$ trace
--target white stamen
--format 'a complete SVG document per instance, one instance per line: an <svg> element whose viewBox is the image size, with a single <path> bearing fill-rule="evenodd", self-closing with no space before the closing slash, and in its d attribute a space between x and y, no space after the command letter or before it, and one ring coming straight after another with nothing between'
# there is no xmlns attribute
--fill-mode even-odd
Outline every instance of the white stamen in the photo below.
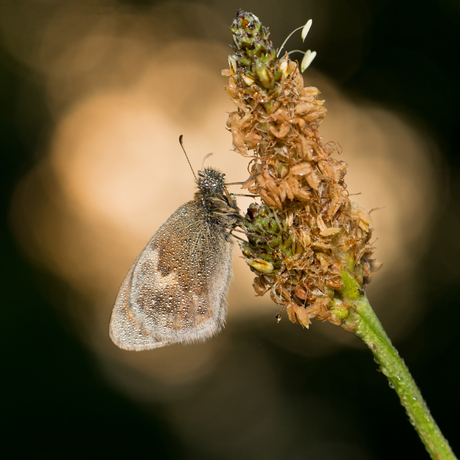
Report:
<svg viewBox="0 0 460 460"><path fill-rule="evenodd" d="M302 34L301 34L303 41L304 41L310 29L312 24L312 20L310 18L304 26L300 26L290 33L283 43L279 49L277 53L277 57L279 57L281 52L289 38L297 31L302 29Z"/></svg>
<svg viewBox="0 0 460 460"><path fill-rule="evenodd" d="M311 19L309 20L308 20L304 27L303 27L301 35L303 41L305 41L307 35L311 28L312 24L312 19Z"/></svg>
<svg viewBox="0 0 460 460"><path fill-rule="evenodd" d="M310 65L312 61L313 61L317 54L316 51L314 51L308 50L305 54L302 60L301 65L301 72L304 72Z"/></svg>

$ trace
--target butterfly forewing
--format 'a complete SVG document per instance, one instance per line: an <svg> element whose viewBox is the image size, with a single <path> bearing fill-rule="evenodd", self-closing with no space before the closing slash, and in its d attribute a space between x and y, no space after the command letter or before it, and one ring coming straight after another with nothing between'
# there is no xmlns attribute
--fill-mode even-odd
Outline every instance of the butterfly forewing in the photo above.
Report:
<svg viewBox="0 0 460 460"><path fill-rule="evenodd" d="M149 242L131 268L122 285L116 300L111 322L110 332L112 339L119 347L130 350L143 350L156 348L175 343L185 343L203 340L217 333L225 323L226 309L225 297L231 276L232 242L229 236L229 230L221 225L218 220L210 219L203 215L207 210L198 199L183 205L166 221Z"/></svg>

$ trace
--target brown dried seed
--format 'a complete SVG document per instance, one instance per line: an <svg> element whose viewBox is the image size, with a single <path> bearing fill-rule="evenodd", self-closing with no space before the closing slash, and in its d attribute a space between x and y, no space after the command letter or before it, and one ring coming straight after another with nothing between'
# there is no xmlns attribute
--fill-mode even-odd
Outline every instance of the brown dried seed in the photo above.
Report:
<svg viewBox="0 0 460 460"><path fill-rule="evenodd" d="M269 195L267 191L262 189L259 192L259 194L263 200L268 206L273 207L282 208L282 205L278 197L276 196Z"/></svg>
<svg viewBox="0 0 460 460"><path fill-rule="evenodd" d="M320 213L317 217L316 222L320 230L320 232L327 230L327 227L324 222L321 214Z"/></svg>
<svg viewBox="0 0 460 460"><path fill-rule="evenodd" d="M308 313L310 318L313 319L315 318L323 312L325 311L323 306L321 302L317 301L320 299L317 299L314 304L311 305L306 308L308 309L306 309Z"/></svg>
<svg viewBox="0 0 460 460"><path fill-rule="evenodd" d="M318 88L312 86L301 88L305 91L303 92L310 97L315 98L320 92Z"/></svg>
<svg viewBox="0 0 460 460"><path fill-rule="evenodd" d="M329 321L330 316L331 318L331 313L329 310L329 308L324 307L326 306L321 306L321 307L318 312L316 319L316 320L321 321Z"/></svg>
<svg viewBox="0 0 460 460"><path fill-rule="evenodd" d="M320 263L321 269L323 273L327 273L328 271L329 266L330 262L329 258L327 257L322 253L317 253L316 256Z"/></svg>
<svg viewBox="0 0 460 460"><path fill-rule="evenodd" d="M304 249L306 249L310 246L311 242L311 238L308 232L305 228L298 228L296 232L297 238Z"/></svg>
<svg viewBox="0 0 460 460"><path fill-rule="evenodd" d="M236 152L242 154L240 155L246 156L248 155L248 151L245 144L243 135L237 130L235 128L232 132L232 140L233 148Z"/></svg>
<svg viewBox="0 0 460 460"><path fill-rule="evenodd" d="M248 149L252 149L256 148L259 143L261 139L260 135L254 132L251 132L244 136L244 141Z"/></svg>
<svg viewBox="0 0 460 460"><path fill-rule="evenodd" d="M329 155L322 146L318 143L317 142L314 146L314 148L315 152L319 159L328 159L329 157Z"/></svg>
<svg viewBox="0 0 460 460"><path fill-rule="evenodd" d="M333 248L331 244L329 244L319 241L315 241L311 243L311 246L316 249L322 250L324 251L329 250Z"/></svg>
<svg viewBox="0 0 460 460"><path fill-rule="evenodd" d="M295 194L302 190L299 180L295 177L291 176L286 181L293 192Z"/></svg>
<svg viewBox="0 0 460 460"><path fill-rule="evenodd" d="M265 188L265 185L267 181L266 176L266 172L262 173L264 174L260 174L255 177L255 180L258 185L263 188ZM260 171L254 171L254 173L258 173Z"/></svg>
<svg viewBox="0 0 460 460"><path fill-rule="evenodd" d="M340 290L344 288L344 285L340 277L338 277L336 278L327 279L325 283L325 284L333 289Z"/></svg>
<svg viewBox="0 0 460 460"><path fill-rule="evenodd" d="M286 312L288 316L288 318L291 322L296 323L297 321L297 319L294 306L295 304L292 302L286 306Z"/></svg>
<svg viewBox="0 0 460 460"><path fill-rule="evenodd" d="M278 283L277 288L280 292L279 293L284 302L282 303L286 303L289 302L291 297L290 292L290 291L285 288L280 284L279 285Z"/></svg>
<svg viewBox="0 0 460 460"><path fill-rule="evenodd" d="M319 214L317 218L317 224L320 230L320 234L322 237L326 237L326 238L335 236L336 235L340 232L340 228L338 227L327 227L322 218L321 214Z"/></svg>
<svg viewBox="0 0 460 460"><path fill-rule="evenodd" d="M306 114L315 109L315 104L308 102L304 102L306 103L300 103L296 105L295 109L295 113L299 115L302 114Z"/></svg>
<svg viewBox="0 0 460 460"><path fill-rule="evenodd" d="M279 186L277 182L267 173L264 173L265 183L264 188L274 194L278 194L279 192Z"/></svg>
<svg viewBox="0 0 460 460"><path fill-rule="evenodd" d="M306 176L306 179L311 188L312 188L315 190L317 190L319 186L320 182L320 180L318 176L315 171L312 170L311 173Z"/></svg>
<svg viewBox="0 0 460 460"><path fill-rule="evenodd" d="M304 87L303 77L302 76L298 70L297 68L295 72L293 75L293 84L295 88L295 89L299 94Z"/></svg>
<svg viewBox="0 0 460 460"><path fill-rule="evenodd" d="M302 156L308 160L308 161L312 161L313 157L313 150L311 144L305 137L301 136L300 139L300 143Z"/></svg>
<svg viewBox="0 0 460 460"><path fill-rule="evenodd" d="M275 126L270 124L269 128L270 132L276 137L281 139L285 137L286 137L290 130L290 125L287 123L283 123Z"/></svg>
<svg viewBox="0 0 460 460"><path fill-rule="evenodd" d="M232 98L233 103L243 112L246 112L247 110L246 104L244 100L240 99L240 95L237 93L234 98Z"/></svg>
<svg viewBox="0 0 460 460"><path fill-rule="evenodd" d="M309 202L311 199L311 194L308 192L301 189L297 189L297 190L293 192L296 198L303 202Z"/></svg>
<svg viewBox="0 0 460 460"><path fill-rule="evenodd" d="M339 182L336 180L337 176L335 172L335 169L332 163L329 158L329 160L322 160L318 162L318 166L321 172L326 176L330 178L335 182Z"/></svg>
<svg viewBox="0 0 460 460"><path fill-rule="evenodd" d="M336 184L331 184L330 188L329 189L329 195L331 199L331 203L330 201L329 206L328 212L327 214L329 218L332 218L337 212L341 206L342 204L342 188L340 185Z"/></svg>
<svg viewBox="0 0 460 460"><path fill-rule="evenodd" d="M305 121L301 118L297 117L293 122L299 126L299 130L302 132L305 128L307 125Z"/></svg>
<svg viewBox="0 0 460 460"><path fill-rule="evenodd" d="M346 174L347 173L348 165L345 161L337 161L337 169L339 173L340 177L339 176L338 182L342 180Z"/></svg>
<svg viewBox="0 0 460 460"><path fill-rule="evenodd" d="M228 93L231 97L233 99L235 99L237 96L239 89L235 82L235 80L233 76L229 78L229 84L225 86L225 88Z"/></svg>
<svg viewBox="0 0 460 460"><path fill-rule="evenodd" d="M287 196L285 184L282 182L281 181L278 185L278 195L281 202L283 202L286 200L286 196Z"/></svg>
<svg viewBox="0 0 460 460"><path fill-rule="evenodd" d="M240 129L243 129L255 124L256 121L252 112L249 112L241 118L240 119Z"/></svg>
<svg viewBox="0 0 460 460"><path fill-rule="evenodd" d="M320 234L322 237L327 238L331 238L337 235L342 230L338 227L330 227L326 229L321 231Z"/></svg>
<svg viewBox="0 0 460 460"><path fill-rule="evenodd" d="M317 111L316 110L303 115L304 120L305 120L310 123L315 121L317 122L320 117L319 116Z"/></svg>
<svg viewBox="0 0 460 460"><path fill-rule="evenodd" d="M294 199L294 195L287 181L282 181L280 184L280 190L281 188L283 192L286 198L286 195L288 199L292 200ZM285 201L285 197L284 199L281 201Z"/></svg>
<svg viewBox="0 0 460 460"><path fill-rule="evenodd" d="M307 162L304 161L295 165L290 168L290 174L296 176L302 176L307 175L312 173L312 166Z"/></svg>
<svg viewBox="0 0 460 460"><path fill-rule="evenodd" d="M232 128L236 125L240 118L241 118L237 111L233 112L231 112L228 116L228 118L226 124L227 128Z"/></svg>
<svg viewBox="0 0 460 460"><path fill-rule="evenodd" d="M303 288L298 284L295 287L294 292L297 297L302 300L305 300L307 297L307 293L305 289Z"/></svg>
<svg viewBox="0 0 460 460"><path fill-rule="evenodd" d="M298 323L303 327L308 328L311 323L310 317L308 313L306 308L298 305L294 304L294 309L296 318Z"/></svg>
<svg viewBox="0 0 460 460"><path fill-rule="evenodd" d="M358 220L358 224L361 229L365 232L369 231L369 230L372 225L372 220L369 214L361 207L356 203L355 202L351 202L351 207L350 212L351 216Z"/></svg>
<svg viewBox="0 0 460 460"><path fill-rule="evenodd" d="M257 296L262 296L266 293L267 289L262 282L260 277L256 277L253 282L253 287L255 291Z"/></svg>
<svg viewBox="0 0 460 460"><path fill-rule="evenodd" d="M293 191L295 198L299 200L299 201L303 206L307 206L311 201L312 200L312 196L310 192L299 187Z"/></svg>
<svg viewBox="0 0 460 460"><path fill-rule="evenodd" d="M327 320L334 325L339 326L341 325L342 321L342 320L338 318L335 314L330 314Z"/></svg>
<svg viewBox="0 0 460 460"><path fill-rule="evenodd" d="M292 123L292 119L291 112L284 108L280 108L273 114L271 116L272 119L277 122L281 122L285 121L289 123Z"/></svg>

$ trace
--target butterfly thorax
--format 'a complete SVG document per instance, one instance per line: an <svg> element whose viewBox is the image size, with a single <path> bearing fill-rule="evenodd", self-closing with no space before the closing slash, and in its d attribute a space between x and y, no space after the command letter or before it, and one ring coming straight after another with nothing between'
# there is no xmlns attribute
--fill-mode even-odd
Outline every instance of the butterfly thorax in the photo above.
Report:
<svg viewBox="0 0 460 460"><path fill-rule="evenodd" d="M225 175L219 171L211 168L206 168L202 171L199 171L197 182L198 190L195 194L195 201L201 205L203 213L206 215L206 219L211 225L213 224L227 228L229 231L242 223L242 217L234 196L229 193L225 185Z"/></svg>

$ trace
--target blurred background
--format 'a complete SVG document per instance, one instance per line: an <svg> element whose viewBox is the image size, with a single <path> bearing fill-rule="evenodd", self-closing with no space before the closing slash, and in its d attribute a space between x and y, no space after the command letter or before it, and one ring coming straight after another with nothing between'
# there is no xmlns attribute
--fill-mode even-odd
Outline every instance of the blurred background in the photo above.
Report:
<svg viewBox="0 0 460 460"><path fill-rule="evenodd" d="M235 110L223 87L231 37L229 29L238 7L254 13L269 27L274 44L279 47L289 33L312 17L314 25L304 45L297 33L287 44L287 50L312 48L319 55L303 76L307 86L318 86L329 112L321 127L324 142L338 142L342 159L348 163L347 187L361 206L381 209L373 213L378 260L384 263L367 290L370 301L411 371L440 426L455 451L460 452L458 436L460 327L459 302L459 213L458 104L460 4L455 0L400 2L392 0L229 1L77 0L36 0L32 2L0 1L0 115L2 233L2 360L1 397L5 457L86 458L229 459L395 459L428 457L397 399L366 348L353 336L332 325L314 322L308 332L284 319L276 324L277 307L267 298L255 298L251 274L236 252L226 330L206 343L137 353L119 350L108 338L108 322L117 291L129 267L154 232L177 207L193 197L195 182L177 140L181 133L194 170L200 169L205 154L215 152L207 163L226 172L229 182L245 180L247 160L231 151L231 137L224 127L229 112ZM241 198L241 209L250 202Z"/></svg>

